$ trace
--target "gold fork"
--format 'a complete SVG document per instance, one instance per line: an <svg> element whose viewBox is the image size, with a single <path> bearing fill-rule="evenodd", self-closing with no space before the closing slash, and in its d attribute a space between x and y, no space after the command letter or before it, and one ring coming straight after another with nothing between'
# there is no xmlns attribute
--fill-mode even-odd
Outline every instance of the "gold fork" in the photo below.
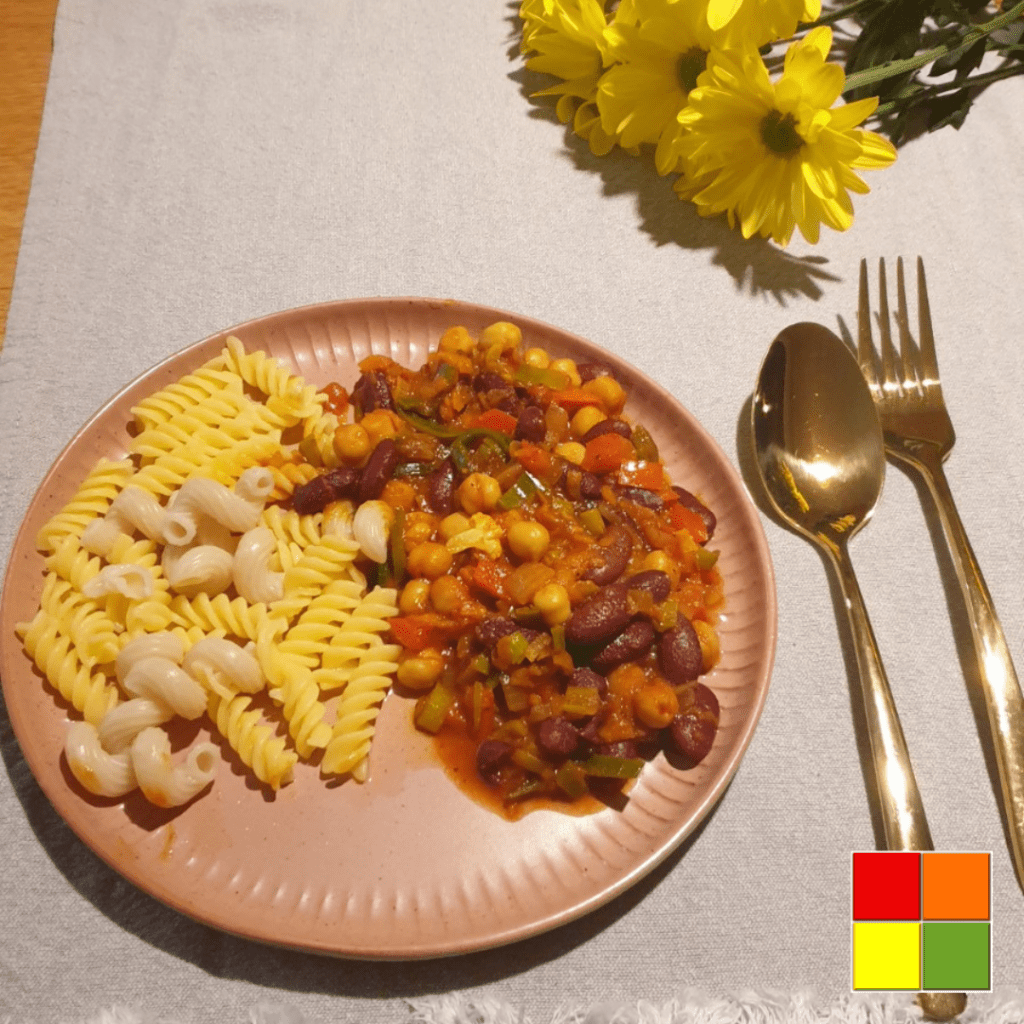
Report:
<svg viewBox="0 0 1024 1024"><path fill-rule="evenodd" d="M942 395L923 265L920 256L917 261L918 333L917 345L910 334L902 258L897 261L897 320L901 348L897 354L891 335L884 260L879 261L878 323L881 342L880 365L873 348L866 260L861 260L858 320L858 361L871 389L882 423L886 452L890 457L916 470L923 478L934 501L947 540L967 610L997 763L1006 817L1018 879L1024 887L1024 701L1005 637L979 566L958 513L942 465L956 441L954 430Z"/></svg>

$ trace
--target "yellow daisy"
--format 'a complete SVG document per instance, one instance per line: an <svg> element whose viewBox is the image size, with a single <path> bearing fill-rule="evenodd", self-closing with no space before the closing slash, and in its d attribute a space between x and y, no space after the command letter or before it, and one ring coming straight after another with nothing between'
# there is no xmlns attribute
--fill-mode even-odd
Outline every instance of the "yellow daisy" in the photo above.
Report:
<svg viewBox="0 0 1024 1024"><path fill-rule="evenodd" d="M663 0L637 0L635 21L615 24L608 30L609 52L614 64L599 78L597 103L603 129L609 135L617 137L624 148L631 148L643 144L656 144L655 162L659 173L664 174L675 168L676 160L672 144L679 130L677 115L685 107L688 95L705 73L715 44L715 37L707 22L707 0L673 3Z"/></svg>
<svg viewBox="0 0 1024 1024"><path fill-rule="evenodd" d="M749 51L738 59L723 55L711 70L708 80L690 93L688 106L678 117L683 130L676 145L685 160L688 174L676 187L683 198L692 198L703 216L727 213L730 225L738 223L745 238L757 233L786 246L796 225L809 243L818 242L820 224L845 231L854 220L849 192L866 193L870 189L853 170L886 167L897 157L893 145L877 134L856 128L873 112L879 101L874 97L833 108L846 80L841 66L825 62L831 47L831 29L821 26L787 49L782 77L774 85L758 53Z"/></svg>
<svg viewBox="0 0 1024 1024"><path fill-rule="evenodd" d="M821 0L709 0L707 7L708 24L713 31L725 34L730 46L748 46L756 49L766 43L789 38L794 34L799 23L808 23L817 20L821 13Z"/></svg>

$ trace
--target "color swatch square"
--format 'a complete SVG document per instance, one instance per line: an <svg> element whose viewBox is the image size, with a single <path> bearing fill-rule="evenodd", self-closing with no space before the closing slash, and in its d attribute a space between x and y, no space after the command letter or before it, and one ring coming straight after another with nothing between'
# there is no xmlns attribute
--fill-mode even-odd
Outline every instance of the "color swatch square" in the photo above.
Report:
<svg viewBox="0 0 1024 1024"><path fill-rule="evenodd" d="M873 851L853 854L853 920L920 920L920 853L912 852Z"/></svg>
<svg viewBox="0 0 1024 1024"><path fill-rule="evenodd" d="M921 986L920 937L920 922L881 921L877 922L853 922L853 988L863 990L918 990Z"/></svg>
<svg viewBox="0 0 1024 1024"><path fill-rule="evenodd" d="M991 989L990 954L990 922L924 922L923 927L923 965L924 989L965 990Z"/></svg>
<svg viewBox="0 0 1024 1024"><path fill-rule="evenodd" d="M972 920L981 921L990 919L989 856L983 853L936 853L925 855L922 864L922 917L927 920Z"/></svg>
<svg viewBox="0 0 1024 1024"><path fill-rule="evenodd" d="M986 991L991 990L991 906L990 853L873 851L852 854L852 929L853 989L863 990Z"/></svg>

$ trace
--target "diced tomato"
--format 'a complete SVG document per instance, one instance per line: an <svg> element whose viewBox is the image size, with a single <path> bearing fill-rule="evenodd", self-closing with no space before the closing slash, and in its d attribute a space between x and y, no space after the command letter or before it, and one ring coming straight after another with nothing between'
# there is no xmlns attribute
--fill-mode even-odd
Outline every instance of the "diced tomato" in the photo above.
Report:
<svg viewBox="0 0 1024 1024"><path fill-rule="evenodd" d="M647 462L630 460L620 465L618 480L620 485L637 487L656 492L661 491L664 485L664 471L660 462Z"/></svg>
<svg viewBox="0 0 1024 1024"><path fill-rule="evenodd" d="M457 635L461 627L451 621L433 613L424 613L391 618L389 622L390 629L395 641L410 651L418 652L426 648L443 645L451 635Z"/></svg>
<svg viewBox="0 0 1024 1024"><path fill-rule="evenodd" d="M708 537L704 520L695 512L677 502L669 505L666 511L666 517L673 530L687 529L696 543L701 544L707 541Z"/></svg>
<svg viewBox="0 0 1024 1024"><path fill-rule="evenodd" d="M488 429L502 433L511 437L514 433L517 423L516 418L505 411L495 408L491 408L480 415L472 422L471 427Z"/></svg>
<svg viewBox="0 0 1024 1024"><path fill-rule="evenodd" d="M622 464L633 456L635 451L630 440L616 433L610 432L599 436L587 444L580 468L587 472L602 473L617 470Z"/></svg>
<svg viewBox="0 0 1024 1024"><path fill-rule="evenodd" d="M472 568L469 573L469 583L494 597L501 598L505 596L505 579L509 571L507 563L501 563L488 559L481 558Z"/></svg>

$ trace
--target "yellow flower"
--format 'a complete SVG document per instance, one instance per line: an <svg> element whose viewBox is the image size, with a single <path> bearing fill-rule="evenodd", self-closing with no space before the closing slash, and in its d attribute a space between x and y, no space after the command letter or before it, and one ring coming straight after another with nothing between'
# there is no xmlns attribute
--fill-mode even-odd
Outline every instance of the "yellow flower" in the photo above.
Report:
<svg viewBox="0 0 1024 1024"><path fill-rule="evenodd" d="M686 104L689 91L695 87L711 61L715 37L707 22L707 0L673 3L663 0L637 0L635 7L636 23L621 21L608 29L609 52L614 64L599 78L597 104L605 133L616 138L625 149L648 143L657 145L655 160L659 173L664 174L675 168L677 158L671 145L679 131L677 116Z"/></svg>
<svg viewBox="0 0 1024 1024"><path fill-rule="evenodd" d="M831 30L822 26L788 48L781 80L773 84L758 53L749 51L737 60L723 55L711 70L708 81L690 93L688 107L678 116L682 129L676 146L686 161L687 175L676 186L682 197L693 199L702 215L728 214L730 226L738 222L745 238L757 233L786 246L796 225L809 243L818 242L820 224L844 231L852 224L853 210L849 192L865 193L870 190L853 169L875 169L891 164L897 153L891 144L877 134L857 128L878 106L876 97L833 108L846 80L841 66L825 63L831 46Z"/></svg>
<svg viewBox="0 0 1024 1024"><path fill-rule="evenodd" d="M765 43L792 37L799 22L808 23L817 20L821 13L821 0L710 0L707 11L709 27L714 31L725 33L730 46L747 46L757 49Z"/></svg>

